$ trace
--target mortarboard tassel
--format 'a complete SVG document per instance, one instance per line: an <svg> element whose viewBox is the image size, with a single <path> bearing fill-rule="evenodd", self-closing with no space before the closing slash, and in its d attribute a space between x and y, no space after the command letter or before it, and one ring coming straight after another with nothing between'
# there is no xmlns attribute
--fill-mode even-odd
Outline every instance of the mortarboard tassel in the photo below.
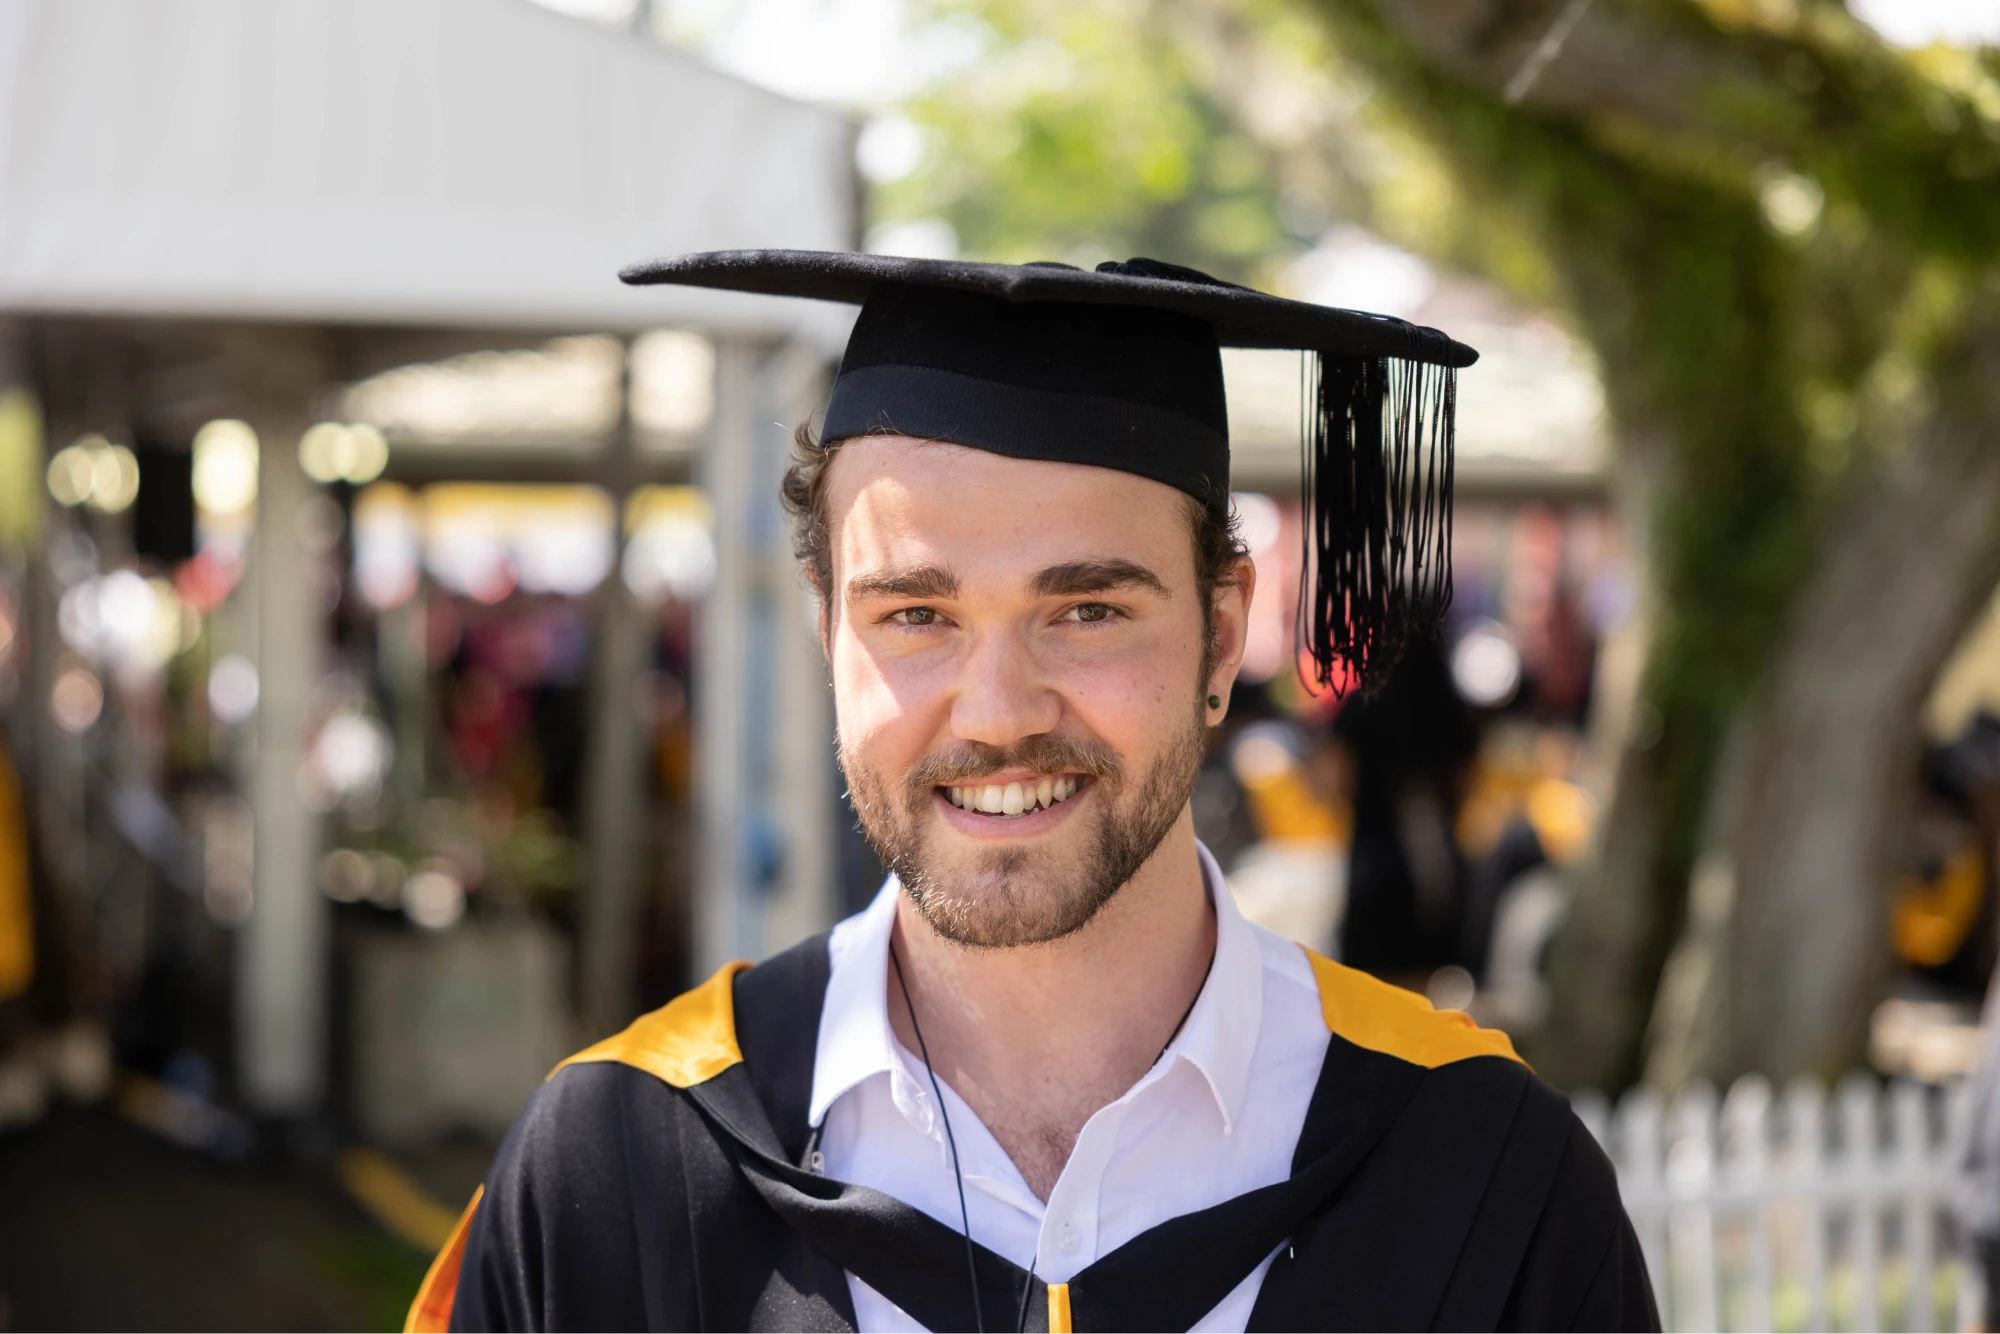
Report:
<svg viewBox="0 0 2000 1334"><path fill-rule="evenodd" d="M1299 594L1298 630L1313 669L1309 683L1343 694L1353 685L1370 694L1384 681L1408 642L1437 632L1452 595L1451 546L1456 371L1429 358L1367 358L1310 352L1305 356L1303 410L1304 575ZM1413 338L1445 340L1432 330L1413 329Z"/></svg>

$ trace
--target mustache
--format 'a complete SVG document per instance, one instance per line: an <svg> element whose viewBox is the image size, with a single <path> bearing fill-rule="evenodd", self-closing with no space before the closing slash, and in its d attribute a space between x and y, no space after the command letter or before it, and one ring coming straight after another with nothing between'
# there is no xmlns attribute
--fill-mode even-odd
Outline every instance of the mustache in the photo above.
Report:
<svg viewBox="0 0 2000 1334"><path fill-rule="evenodd" d="M1122 771L1114 751L1102 742L1041 733L1005 747L967 741L923 757L909 772L906 782L913 797L928 798L931 788L961 784L1004 769L1025 768L1038 774L1081 773L1103 780L1115 779Z"/></svg>

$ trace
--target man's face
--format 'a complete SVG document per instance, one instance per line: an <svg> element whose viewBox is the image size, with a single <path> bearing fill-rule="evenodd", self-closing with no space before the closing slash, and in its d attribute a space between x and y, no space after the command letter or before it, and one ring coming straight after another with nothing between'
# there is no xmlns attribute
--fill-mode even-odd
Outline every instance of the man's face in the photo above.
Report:
<svg viewBox="0 0 2000 1334"><path fill-rule="evenodd" d="M932 926L948 938L973 946L1008 947L1057 939L1079 929L1133 876L1182 816L1202 756L1208 692L1226 693L1240 655L1248 582L1217 599L1218 654L1208 680L1202 678L1204 618L1195 590L1190 518L1181 492L1113 469L1012 459L965 447L873 436L842 445L831 466L827 500L833 559L827 627L843 767L862 826Z"/></svg>

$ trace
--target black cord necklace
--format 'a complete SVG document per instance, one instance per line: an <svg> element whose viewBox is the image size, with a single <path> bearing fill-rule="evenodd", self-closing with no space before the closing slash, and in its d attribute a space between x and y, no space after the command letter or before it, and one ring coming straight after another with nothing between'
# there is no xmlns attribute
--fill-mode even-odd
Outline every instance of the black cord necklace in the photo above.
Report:
<svg viewBox="0 0 2000 1334"><path fill-rule="evenodd" d="M899 958L892 941L890 956L911 1025L944 1128L951 1157L960 1209L969 1280L978 1334L985 1334L983 1311L961 1165L941 1088L930 1059ZM1201 982L1152 1063L1156 1066L1181 1032L1206 986L1214 964L1215 949L1212 945L1210 958L1204 970ZM1019 1301L1015 1334L1025 1330L1025 1317L1039 1256L1038 1250L1027 1268Z"/></svg>
<svg viewBox="0 0 2000 1334"><path fill-rule="evenodd" d="M890 954L913 1032L916 1038L945 1132L951 1156L960 1209L968 1272L978 1334L985 1334L983 1311L961 1165L945 1102L930 1059L898 956L892 942ZM1025 1318L1026 1297L1024 1289L1021 1318ZM1032 1283L1032 1264L1027 1282Z"/></svg>

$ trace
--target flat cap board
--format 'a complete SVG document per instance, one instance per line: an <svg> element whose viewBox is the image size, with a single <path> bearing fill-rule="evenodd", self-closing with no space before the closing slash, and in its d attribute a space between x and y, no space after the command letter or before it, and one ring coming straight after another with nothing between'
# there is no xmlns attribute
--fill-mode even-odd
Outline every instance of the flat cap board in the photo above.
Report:
<svg viewBox="0 0 2000 1334"><path fill-rule="evenodd" d="M1357 357L1393 357L1457 368L1474 364L1478 353L1440 333L1396 318L1280 298L1151 261L1104 265L1091 272L1056 263L1016 265L807 250L747 249L690 254L633 265L619 275L627 284L692 286L862 304L879 288L892 285L952 289L1011 301L1143 306L1184 314L1210 323L1223 347L1308 349Z"/></svg>

